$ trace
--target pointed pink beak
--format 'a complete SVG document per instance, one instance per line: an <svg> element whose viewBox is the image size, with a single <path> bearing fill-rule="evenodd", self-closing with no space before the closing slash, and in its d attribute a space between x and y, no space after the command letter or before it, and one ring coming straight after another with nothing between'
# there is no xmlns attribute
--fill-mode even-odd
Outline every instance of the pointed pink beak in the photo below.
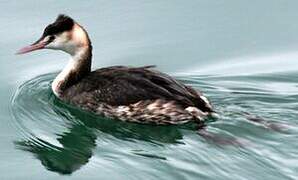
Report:
<svg viewBox="0 0 298 180"><path fill-rule="evenodd" d="M40 40L35 43L33 43L33 44L22 48L15 53L18 55L27 53L37 50L42 49L49 43L42 40L44 39L42 39Z"/></svg>

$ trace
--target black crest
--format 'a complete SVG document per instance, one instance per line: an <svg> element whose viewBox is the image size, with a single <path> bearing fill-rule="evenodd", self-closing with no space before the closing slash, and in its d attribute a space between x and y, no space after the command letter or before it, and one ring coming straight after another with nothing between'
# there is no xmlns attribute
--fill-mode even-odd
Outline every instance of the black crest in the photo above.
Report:
<svg viewBox="0 0 298 180"><path fill-rule="evenodd" d="M65 31L71 30L74 24L74 20L68 16L63 14L60 14L57 18L54 23L50 24L46 27L44 31L43 36L44 37L48 35L51 35L58 34Z"/></svg>

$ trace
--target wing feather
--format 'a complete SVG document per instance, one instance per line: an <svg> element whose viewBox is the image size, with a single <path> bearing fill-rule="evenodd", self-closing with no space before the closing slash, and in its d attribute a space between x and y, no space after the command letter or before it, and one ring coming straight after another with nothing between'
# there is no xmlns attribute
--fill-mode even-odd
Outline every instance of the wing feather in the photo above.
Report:
<svg viewBox="0 0 298 180"><path fill-rule="evenodd" d="M168 75L152 69L155 66L148 66L135 68L131 68L123 66L112 66L114 67L104 68L94 71L84 78L78 83L66 90L64 98L72 101L83 102L87 99L91 103L103 102L112 105L129 105L144 100L164 99L178 102L183 107L193 106L197 107L203 111L208 112L212 111L210 104L204 101L201 97L201 93L189 87L174 79Z"/></svg>

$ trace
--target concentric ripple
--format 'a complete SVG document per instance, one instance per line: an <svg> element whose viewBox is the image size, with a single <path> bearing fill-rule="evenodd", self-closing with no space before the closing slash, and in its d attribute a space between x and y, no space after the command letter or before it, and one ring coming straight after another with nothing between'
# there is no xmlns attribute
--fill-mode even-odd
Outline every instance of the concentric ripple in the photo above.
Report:
<svg viewBox="0 0 298 180"><path fill-rule="evenodd" d="M190 124L182 126L156 126L127 123L111 119L102 118L75 108L64 103L57 99L52 92L50 86L55 74L47 74L35 78L24 83L16 92L12 100L12 111L14 118L13 124L21 135L21 139L15 141L16 147L32 153L46 169L62 174L70 174L86 167L92 173L96 173L93 168L100 169L100 174L96 174L97 177L108 178L118 178L125 179L147 177L147 179L155 179L156 175L174 179L200 178L215 179L236 179L244 176L249 177L251 173L267 175L276 179L294 178L297 174L298 155L294 150L298 148L296 141L298 131L297 127L298 89L297 83L288 81L291 74L283 75L261 75L257 77L249 76L232 77L208 76L193 76L179 77L179 79L192 86L202 90L210 98L218 113L218 119L209 121L205 129L208 134L198 132L196 125ZM222 146L221 141L209 141L208 137L214 138L218 137L230 139L236 139L246 143L241 146ZM282 84L285 89L276 89ZM282 144L287 141L287 145Z"/></svg>

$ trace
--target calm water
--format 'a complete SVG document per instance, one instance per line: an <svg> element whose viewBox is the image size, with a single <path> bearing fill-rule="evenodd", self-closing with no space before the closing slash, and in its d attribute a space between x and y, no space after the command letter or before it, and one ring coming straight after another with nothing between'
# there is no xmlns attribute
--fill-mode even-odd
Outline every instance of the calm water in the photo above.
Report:
<svg viewBox="0 0 298 180"><path fill-rule="evenodd" d="M1 73L0 80L0 124L0 179L175 179L298 179L298 126L298 20L297 1L215 1L190 0L186 2L177 0L151 1L74 1L12 1L0 0L0 38L0 48ZM56 17L58 13L67 13L83 25L89 31L94 47L94 68L118 64L135 66L156 64L160 70L167 72L188 84L203 91L213 103L218 113L218 118L208 120L206 129L211 135L238 142L231 144L206 138L199 135L196 127L192 124L180 126L154 126L125 123L114 120L97 117L64 104L55 98L50 89L51 82L59 70L66 64L68 57L62 53L46 50L22 56L15 56L14 52L19 48L36 40L41 34L44 27Z"/></svg>

